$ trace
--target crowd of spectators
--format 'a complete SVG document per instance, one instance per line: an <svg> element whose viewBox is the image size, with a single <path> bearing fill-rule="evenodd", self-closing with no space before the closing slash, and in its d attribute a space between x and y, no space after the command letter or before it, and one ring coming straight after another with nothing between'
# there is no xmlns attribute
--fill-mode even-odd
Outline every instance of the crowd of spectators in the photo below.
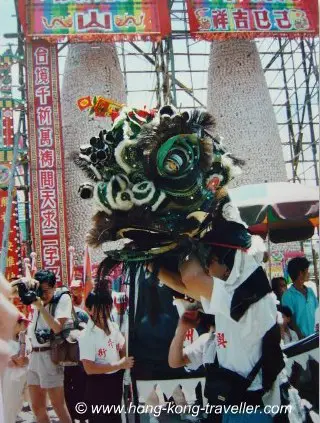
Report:
<svg viewBox="0 0 320 423"><path fill-rule="evenodd" d="M31 409L40 423L50 422L47 412L48 398L62 423L70 423L76 420L81 422L86 416L81 416L75 413L75 404L80 401L104 401L105 395L99 399L102 385L112 385L117 388L110 391L111 403L121 403L123 374L125 369L131 368L134 364L134 357L127 357L124 338L116 324L112 320L111 312L113 300L107 286L98 285L84 300L81 284L74 282L65 296L61 294L52 314L52 302L56 295L56 283L54 274L43 269L35 275L34 283L41 288L41 293L33 304L33 313L30 320L12 305L12 296L17 294L15 284L10 284L1 276L0 281L0 369L2 382L0 386L0 422L15 423L25 397L25 393L28 387ZM309 336L319 329L318 317L319 313L317 294L306 284L309 280L309 269L310 263L304 256L290 259L287 269L292 283L288 284L284 277L273 278L271 284L278 303L278 312L281 316L280 323L282 345L290 344ZM71 318L74 310L82 326L83 332L79 339L80 353L80 362L63 367L52 363L50 352L50 337L46 338L46 334L59 334ZM114 421L120 421L120 416L113 416ZM176 365L171 355L171 364ZM106 349L104 345L114 346Z"/></svg>

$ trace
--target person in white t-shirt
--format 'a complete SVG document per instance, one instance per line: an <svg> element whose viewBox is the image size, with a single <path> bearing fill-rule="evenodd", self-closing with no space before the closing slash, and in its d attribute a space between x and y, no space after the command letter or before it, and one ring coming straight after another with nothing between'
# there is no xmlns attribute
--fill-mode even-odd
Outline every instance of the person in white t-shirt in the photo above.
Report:
<svg viewBox="0 0 320 423"><path fill-rule="evenodd" d="M31 406L37 420L42 423L50 423L47 411L47 394L48 394L51 404L61 423L71 423L71 419L65 402L64 391L64 371L62 366L54 364L51 359L50 348L50 339L54 334L58 334L63 330L65 323L71 319L72 309L72 305L70 295L66 292L60 296L56 287L56 278L53 272L46 270L39 270L35 275L35 279L39 284L41 295L33 304L35 309L33 314L32 321L29 327L29 334L31 339L32 349L27 377L27 381L31 402ZM55 310L53 314L53 306L55 306Z"/></svg>
<svg viewBox="0 0 320 423"><path fill-rule="evenodd" d="M14 330L14 338L8 342L10 350L10 360L7 367L4 372L2 379L2 386L4 410L4 423L15 423L18 414L21 410L23 404L24 392L26 388L27 376L27 368L31 351L31 344L26 333L26 331L29 321L24 315L20 314Z"/></svg>
<svg viewBox="0 0 320 423"><path fill-rule="evenodd" d="M121 333L118 326L110 319L113 302L106 280L102 279L97 281L93 290L86 299L85 304L90 316L89 320L83 334L79 337L80 357L87 375L86 388L86 403L88 407L88 417L90 423L106 422L121 423L121 414L119 408L121 407L123 388L123 378L124 370L132 368L134 364L134 358L126 356L126 349L124 336ZM92 407L96 406L109 405L119 406L118 410L105 414L101 412L98 414L92 412Z"/></svg>
<svg viewBox="0 0 320 423"><path fill-rule="evenodd" d="M260 369L245 392L243 398L246 403L259 406L263 404L262 399L263 393L270 389L284 365L280 344L280 330L276 323L277 309L271 294L271 287L264 271L257 261L257 253L255 243L243 225L237 222L221 219L213 224L213 230L202 239L203 244L208 246L207 258L201 264L197 256L188 256L181 266L179 275L161 267L158 276L161 281L173 289L191 297L201 302L205 313L215 315L215 335L210 344L213 349L209 365L213 365L210 372L219 367L248 379L250 374L263 355L267 357L267 347L273 356L273 362L264 359ZM224 416L223 422L230 421L269 421L271 417L259 413L259 415L232 415ZM206 390L208 401L212 404L214 400L210 397L213 390L213 385L209 385ZM207 383L213 379L207 371ZM153 265L148 265L150 271ZM180 366L185 364L181 361Z"/></svg>

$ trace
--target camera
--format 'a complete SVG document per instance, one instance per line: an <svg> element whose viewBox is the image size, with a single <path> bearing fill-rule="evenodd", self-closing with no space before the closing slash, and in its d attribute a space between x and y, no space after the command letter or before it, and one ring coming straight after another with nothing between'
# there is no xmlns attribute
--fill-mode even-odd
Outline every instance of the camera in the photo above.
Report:
<svg viewBox="0 0 320 423"><path fill-rule="evenodd" d="M18 292L19 298L20 296L21 302L25 305L29 305L36 301L37 297L41 297L42 295L42 291L40 286L36 289L28 289L25 283L21 282L17 284Z"/></svg>
<svg viewBox="0 0 320 423"><path fill-rule="evenodd" d="M39 344L44 344L48 342L48 341L52 339L52 334L50 329L40 329L35 331L35 336Z"/></svg>

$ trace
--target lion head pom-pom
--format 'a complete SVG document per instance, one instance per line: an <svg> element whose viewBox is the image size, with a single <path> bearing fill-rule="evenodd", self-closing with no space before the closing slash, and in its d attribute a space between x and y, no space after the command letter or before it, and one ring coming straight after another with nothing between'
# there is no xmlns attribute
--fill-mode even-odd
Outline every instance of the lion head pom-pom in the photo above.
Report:
<svg viewBox="0 0 320 423"><path fill-rule="evenodd" d="M144 260L177 249L181 239L185 237L196 237L221 198L225 194L228 183L241 172L242 162L228 153L220 141L211 135L215 128L215 120L209 113L198 110L180 113L172 106L166 105L157 112L124 107L118 112L110 131L103 130L80 147L80 152L71 154L73 161L85 174L90 181L82 183L79 189L80 198L95 202L96 213L93 219L93 228L89 231L88 240L91 245L95 246L125 238L130 238L121 250L108 250L108 256L121 260ZM196 220L191 229L189 216L198 211L203 219Z"/></svg>

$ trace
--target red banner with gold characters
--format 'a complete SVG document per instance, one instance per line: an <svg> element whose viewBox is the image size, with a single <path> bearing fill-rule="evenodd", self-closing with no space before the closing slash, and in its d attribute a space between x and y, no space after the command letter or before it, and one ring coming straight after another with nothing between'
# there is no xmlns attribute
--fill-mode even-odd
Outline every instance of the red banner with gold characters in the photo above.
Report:
<svg viewBox="0 0 320 423"><path fill-rule="evenodd" d="M3 146L8 147L12 147L13 145L14 134L13 123L13 109L11 108L3 108L2 111L2 130Z"/></svg>
<svg viewBox="0 0 320 423"><path fill-rule="evenodd" d="M241 38L250 39L262 37L283 36L293 38L304 36L318 36L319 31L318 16L318 0L204 0L187 0L188 11L190 26L190 31L192 36L199 39L212 40L216 39Z"/></svg>
<svg viewBox="0 0 320 423"><path fill-rule="evenodd" d="M18 228L18 216L17 203L16 198L12 201L12 211L10 221L10 228L8 244L8 248L6 266L5 274L6 278L10 281L17 278L22 276L22 266L20 250L20 236ZM0 188L0 246L2 246L2 238L4 230L4 226L6 210L8 199L8 191Z"/></svg>
<svg viewBox="0 0 320 423"><path fill-rule="evenodd" d="M66 37L70 42L94 42L141 40L159 41L170 34L171 30L169 9L167 0L88 0L19 0L19 14L26 36L44 38L54 42Z"/></svg>
<svg viewBox="0 0 320 423"><path fill-rule="evenodd" d="M59 285L68 283L68 256L65 189L64 180L64 160L61 127L61 119L57 46L40 40L27 43L27 67L28 71L27 78L29 112L28 117L29 128L31 193L32 215L32 230L33 248L37 255L37 267L49 269L55 273Z"/></svg>

